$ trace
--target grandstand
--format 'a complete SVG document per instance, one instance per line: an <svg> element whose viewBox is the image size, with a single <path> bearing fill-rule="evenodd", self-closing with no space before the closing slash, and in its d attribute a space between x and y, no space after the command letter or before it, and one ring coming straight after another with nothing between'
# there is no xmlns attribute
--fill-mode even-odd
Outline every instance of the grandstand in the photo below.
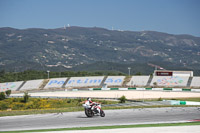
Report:
<svg viewBox="0 0 200 133"><path fill-rule="evenodd" d="M129 80L131 81L127 83L127 86L133 86L131 87L136 86L146 86L150 77L151 76L132 76L131 80Z"/></svg>
<svg viewBox="0 0 200 133"><path fill-rule="evenodd" d="M34 80L26 81L24 85L20 88L20 91L31 90L35 89L39 89L39 88L42 84L43 83L43 79L39 80Z"/></svg>
<svg viewBox="0 0 200 133"><path fill-rule="evenodd" d="M195 88L199 89L200 87L200 77L178 76L132 76L131 78L124 76L110 76L106 77L102 76L92 76L88 77L72 77L58 78L34 80L26 81L10 82L4 83L0 83L0 92L5 92L6 90L19 91L39 90L44 89L52 89L60 88L71 89L88 88L89 90L93 90L92 88L91 87L97 88L95 90L106 90L110 90L117 89L114 87L118 87L121 89L118 90L129 90L126 88L120 88L120 87L124 87L126 86L131 87L134 91L135 89L133 88L139 87L141 87L136 89L139 90L146 90L147 87L153 88L149 90L162 91L164 87L165 88L168 88L173 87L173 91L182 91L182 88L191 88L189 89ZM107 88L107 86L109 87L111 88ZM196 90L194 89L194 91L198 91Z"/></svg>
<svg viewBox="0 0 200 133"><path fill-rule="evenodd" d="M44 89L57 88L62 88L62 87L68 78L53 78L49 80L49 81L44 88Z"/></svg>
<svg viewBox="0 0 200 133"><path fill-rule="evenodd" d="M89 87L96 86L100 86L100 85L104 78L104 76L93 76L89 77L71 77L68 81L65 86L65 88L74 87Z"/></svg>

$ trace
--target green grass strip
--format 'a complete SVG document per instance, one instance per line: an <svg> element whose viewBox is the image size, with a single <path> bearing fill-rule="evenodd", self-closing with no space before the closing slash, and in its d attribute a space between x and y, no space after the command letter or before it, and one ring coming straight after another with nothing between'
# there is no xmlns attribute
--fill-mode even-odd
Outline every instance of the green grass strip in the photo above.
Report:
<svg viewBox="0 0 200 133"><path fill-rule="evenodd" d="M187 126L196 125L200 125L200 122L187 122L185 123L168 123L152 124L146 124L130 125L122 125L106 126L101 126L87 127L83 127L71 128L67 128L53 129L49 129L33 130L29 130L13 131L4 131L2 132L9 133L30 132L41 132L56 131L62 131L77 130L91 130L106 129L110 129L125 128L135 128L150 127L159 127L174 126Z"/></svg>

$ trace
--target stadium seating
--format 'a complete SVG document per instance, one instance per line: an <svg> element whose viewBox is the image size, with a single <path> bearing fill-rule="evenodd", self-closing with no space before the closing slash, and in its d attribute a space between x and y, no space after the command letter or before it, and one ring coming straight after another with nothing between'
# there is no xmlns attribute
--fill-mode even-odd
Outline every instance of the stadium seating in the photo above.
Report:
<svg viewBox="0 0 200 133"><path fill-rule="evenodd" d="M104 83L105 84L108 86L121 86L123 83L125 76L108 76Z"/></svg>
<svg viewBox="0 0 200 133"><path fill-rule="evenodd" d="M189 77L172 76L171 76L154 76L150 85L152 86L156 84L153 83L156 83L158 87L159 86L172 87L174 87L187 86L187 84Z"/></svg>
<svg viewBox="0 0 200 133"><path fill-rule="evenodd" d="M42 84L43 83L43 79L39 80L34 80L26 81L26 83L20 88L20 92L22 90L28 90L39 89L39 88Z"/></svg>
<svg viewBox="0 0 200 133"><path fill-rule="evenodd" d="M130 82L127 83L127 86L146 86L150 76L132 76L132 77L130 81Z"/></svg>
<svg viewBox="0 0 200 133"><path fill-rule="evenodd" d="M61 88L64 84L67 79L68 78L53 78L49 80L49 81L44 88L44 89L55 88Z"/></svg>
<svg viewBox="0 0 200 133"><path fill-rule="evenodd" d="M4 91L9 90L16 91L24 81L20 81L18 82L12 82L0 83L0 92L6 92Z"/></svg>
<svg viewBox="0 0 200 133"><path fill-rule="evenodd" d="M200 77L193 77L192 81L190 86L193 87L200 87Z"/></svg>
<svg viewBox="0 0 200 133"><path fill-rule="evenodd" d="M96 86L100 86L100 85L103 80L104 76L93 76L89 77L71 77L70 79L65 86L66 88L69 87L87 87Z"/></svg>

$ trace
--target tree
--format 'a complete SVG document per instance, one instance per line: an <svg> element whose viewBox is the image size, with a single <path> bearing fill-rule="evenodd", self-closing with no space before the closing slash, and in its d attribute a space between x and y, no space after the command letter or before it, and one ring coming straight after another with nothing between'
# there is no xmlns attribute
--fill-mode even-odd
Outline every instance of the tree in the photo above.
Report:
<svg viewBox="0 0 200 133"><path fill-rule="evenodd" d="M9 97L11 93L11 90L8 90L5 92L7 97Z"/></svg>
<svg viewBox="0 0 200 133"><path fill-rule="evenodd" d="M142 75L142 73L141 72L137 72L136 75Z"/></svg>
<svg viewBox="0 0 200 133"><path fill-rule="evenodd" d="M3 71L0 71L0 76L3 76L5 74L5 70L1 70Z"/></svg>
<svg viewBox="0 0 200 133"><path fill-rule="evenodd" d="M28 96L28 92L24 92L24 96L23 96L25 104L27 101L28 103L28 100L30 96L29 94Z"/></svg>

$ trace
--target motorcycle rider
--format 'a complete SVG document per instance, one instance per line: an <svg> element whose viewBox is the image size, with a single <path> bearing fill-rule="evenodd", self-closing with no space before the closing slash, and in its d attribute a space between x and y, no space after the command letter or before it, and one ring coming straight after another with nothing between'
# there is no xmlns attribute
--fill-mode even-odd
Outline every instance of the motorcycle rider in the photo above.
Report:
<svg viewBox="0 0 200 133"><path fill-rule="evenodd" d="M91 97L90 99L88 96L87 101L85 101L85 103L87 106L91 106L91 110L94 110L94 106L95 104L96 103L92 102Z"/></svg>

